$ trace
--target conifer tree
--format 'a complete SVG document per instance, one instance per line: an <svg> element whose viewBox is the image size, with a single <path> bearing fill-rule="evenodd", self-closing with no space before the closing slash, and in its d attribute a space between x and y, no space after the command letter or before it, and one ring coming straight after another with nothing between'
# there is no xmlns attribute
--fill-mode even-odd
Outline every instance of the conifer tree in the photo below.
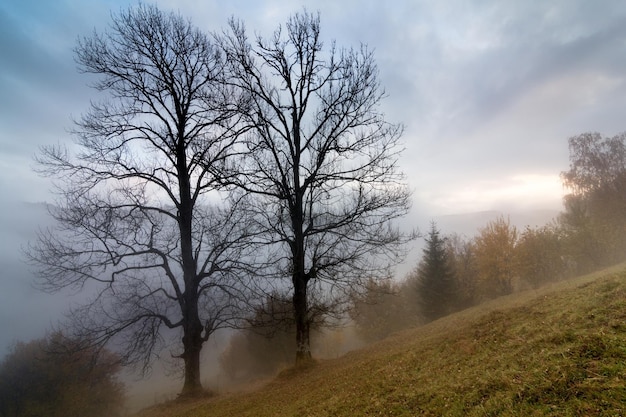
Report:
<svg viewBox="0 0 626 417"><path fill-rule="evenodd" d="M418 298L422 313L427 320L431 321L450 313L454 309L456 295L455 286L455 281L445 244L445 238L440 237L440 232L437 228L435 222L432 222L430 231L427 238L425 238L426 246L423 250L423 256L417 267L416 271Z"/></svg>

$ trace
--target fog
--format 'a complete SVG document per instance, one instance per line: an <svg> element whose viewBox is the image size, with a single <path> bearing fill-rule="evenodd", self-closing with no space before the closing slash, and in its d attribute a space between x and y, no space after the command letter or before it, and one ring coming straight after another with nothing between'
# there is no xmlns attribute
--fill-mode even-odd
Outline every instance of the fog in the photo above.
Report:
<svg viewBox="0 0 626 417"><path fill-rule="evenodd" d="M231 338L238 332L233 330L220 330L213 335L205 345L203 349L201 370L203 387L213 394L220 394L246 391L257 388L269 382L280 372L293 366L292 344L288 343L284 350L289 350L288 358L269 371L257 373L253 372L247 373L244 378L234 378L225 371L222 366L221 355L228 349ZM160 362L156 361L149 374L142 377L131 369L126 369L121 375L121 380L125 383L127 390L126 407L129 413L176 399L180 391L182 384L180 377L180 363L176 364L170 358ZM327 329L312 334L312 352L316 360L335 359L350 351L361 348L367 344L356 334L354 325L347 324L344 326L332 329ZM289 340L295 340L295 334L289 333ZM280 347L269 339L268 344L274 344L274 348ZM238 358L243 361L249 358Z"/></svg>
<svg viewBox="0 0 626 417"><path fill-rule="evenodd" d="M63 313L67 311L68 303L71 299L68 294L56 294L52 295L43 293L34 287L34 276L25 263L22 254L22 250L34 236L38 227L45 227L48 220L45 205L41 204L13 203L0 206L0 227L3 237L0 241L0 281L3 287L0 296L0 355L4 355L12 344L17 341L26 341L43 336L49 328L62 318Z"/></svg>
<svg viewBox="0 0 626 417"><path fill-rule="evenodd" d="M0 249L0 280L3 286L0 296L0 357L4 357L17 341L26 342L46 336L51 330L62 326L70 307L87 299L89 295L84 292L45 293L36 288L36 278L33 271L26 264L22 251L36 236L36 231L51 224L46 205L42 203L16 203L2 206L0 213L0 227L3 232ZM169 350L160 353L164 360L155 362L149 373L142 377L139 371L128 368L119 374L127 389L127 409L131 412L176 398L182 386L179 360L172 359ZM220 367L220 356L227 347L234 330L220 330L215 333L204 346L202 360L202 382L207 389L217 392L224 392L242 390L267 380L271 375L251 375L248 381L231 380ZM315 356L321 359L336 357L363 344L353 333L351 327L314 334L313 349ZM291 365L286 363L282 367Z"/></svg>
<svg viewBox="0 0 626 417"><path fill-rule="evenodd" d="M623 112L626 107L626 55L622 53L626 30L626 3L617 0L595 3L580 0L547 2L447 1L406 1L370 3L321 1L203 2L157 0L158 7L178 10L204 30L219 30L233 14L259 33L267 34L302 6L320 11L324 37L336 39L339 46L358 46L362 41L374 49L382 84L388 96L383 107L391 121L405 123L404 150L400 163L414 194L413 210L401 226L425 232L433 219L444 233L456 233L470 237L489 221L503 214L517 227L544 225L560 211L563 192L558 175L568 167L567 137L586 131L599 131L609 135L625 130ZM69 293L45 294L34 288L34 278L20 251L34 236L36 229L49 223L44 202L53 203L52 183L32 171L33 159L40 145L69 144L72 119L86 110L95 93L88 86L90 78L76 71L72 50L78 38L105 27L110 13L135 3L126 0L82 2L44 2L9 0L0 4L0 51L3 57L0 67L0 315L0 357L15 343L41 337L60 322L71 305L80 302L86 295ZM129 387L129 406L134 409L173 397L180 388L180 381L172 377L170 367L157 365L147 380L132 374L123 375ZM203 383L218 390L236 389L219 370L219 356L228 344L230 332L220 332L204 348ZM348 329L340 338L349 341L337 349L317 346L319 356L330 357L360 345ZM416 265L424 241L416 240L406 262L397 269L398 281Z"/></svg>
<svg viewBox="0 0 626 417"><path fill-rule="evenodd" d="M4 233L0 255L0 271L3 288L0 295L0 356L4 356L10 347L17 341L27 341L43 337L53 327L60 326L70 306L86 299L86 294L65 292L50 294L44 293L35 288L35 277L24 261L22 250L35 236L36 230L50 224L45 204L22 203L6 205L0 213L0 225ZM124 371L121 376L127 388L127 406L130 411L135 411L176 397L181 387L179 363L173 360L167 351L162 353L165 362L155 363L150 373L144 377L130 368ZM203 351L202 380L205 387L215 392L224 392L248 389L253 384L262 383L273 375L249 375L246 381L232 380L220 367L220 356L228 346L233 330L223 330L215 333L205 345ZM315 357L321 359L338 357L346 352L363 346L363 340L356 335L353 327L348 326L315 333L312 337L312 348ZM434 218L444 233L457 233L470 237L481 227L504 213L495 210L461 215L438 216ZM519 227L527 225L535 226L547 223L558 212L549 210L510 213L511 222ZM419 239L413 243L413 248L404 264L397 269L396 277L399 283L407 273L413 269L421 254L423 240ZM426 232L429 220L424 219L418 226ZM291 363L283 363L282 367L287 367Z"/></svg>

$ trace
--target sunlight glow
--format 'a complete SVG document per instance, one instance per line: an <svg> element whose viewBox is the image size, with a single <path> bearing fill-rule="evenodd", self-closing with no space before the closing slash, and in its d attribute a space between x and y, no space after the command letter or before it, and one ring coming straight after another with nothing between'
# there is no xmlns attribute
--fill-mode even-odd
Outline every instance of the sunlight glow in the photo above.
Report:
<svg viewBox="0 0 626 417"><path fill-rule="evenodd" d="M534 209L561 209L564 192L559 175L520 174L512 177L500 179L488 180L462 185L445 194L423 196L440 215L492 210L515 211Z"/></svg>

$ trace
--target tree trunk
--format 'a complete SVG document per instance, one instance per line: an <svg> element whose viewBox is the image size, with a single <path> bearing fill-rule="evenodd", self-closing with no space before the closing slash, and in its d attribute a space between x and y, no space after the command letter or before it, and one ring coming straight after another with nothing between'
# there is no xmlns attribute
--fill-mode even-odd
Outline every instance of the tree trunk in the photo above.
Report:
<svg viewBox="0 0 626 417"><path fill-rule="evenodd" d="M186 335L183 337L184 351L183 355L184 365L184 382L181 394L181 396L195 396L202 393L203 389L200 378L200 354L202 346L202 341L199 333L195 335Z"/></svg>
<svg viewBox="0 0 626 417"><path fill-rule="evenodd" d="M200 376L200 355L204 341L202 335L203 328L198 313L198 301L195 289L187 288L184 298L184 318L182 344L183 342L183 352L182 357L184 361L184 382L180 396L195 396L203 392Z"/></svg>
<svg viewBox="0 0 626 417"><path fill-rule="evenodd" d="M189 270L185 275L185 279L187 288L183 297L184 301L183 306L183 316L184 318L182 343L184 348L182 357L184 361L184 383L181 396L194 396L202 393L203 389L200 378L200 355L204 341L202 336L203 328L198 312L198 299L195 282L195 275Z"/></svg>
<svg viewBox="0 0 626 417"><path fill-rule="evenodd" d="M293 140L295 152L293 156L293 179L295 198L291 213L291 219L294 232L294 240L291 248L293 259L293 272L292 279L294 293L293 298L294 315L296 327L296 367L301 366L311 361L312 357L310 349L310 321L308 315L308 301L307 288L310 276L305 271L305 257L304 214L303 196L306 188L301 186L300 171L301 144L300 129L300 121L294 109L292 116L292 124Z"/></svg>
<svg viewBox="0 0 626 417"><path fill-rule="evenodd" d="M308 362L312 359L310 348L310 340L309 331L310 321L308 317L307 288L307 281L301 277L294 276L294 288L293 303L296 328L296 366L302 365Z"/></svg>
<svg viewBox="0 0 626 417"><path fill-rule="evenodd" d="M181 128L177 153L177 163L180 201L179 212L180 245L185 288L183 296L182 310L183 320L183 337L184 383L181 396L194 396L200 394L203 390L200 378L200 353L204 342L202 336L203 327L198 314L198 297L197 266L193 255L192 230L193 211L194 207L191 195L190 176L187 170L187 163L184 144L183 128Z"/></svg>

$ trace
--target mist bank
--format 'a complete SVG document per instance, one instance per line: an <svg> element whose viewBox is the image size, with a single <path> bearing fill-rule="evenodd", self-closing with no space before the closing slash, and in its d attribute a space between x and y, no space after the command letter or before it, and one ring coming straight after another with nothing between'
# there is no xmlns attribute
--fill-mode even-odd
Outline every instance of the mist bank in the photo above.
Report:
<svg viewBox="0 0 626 417"><path fill-rule="evenodd" d="M545 209L534 209L530 210L508 212L499 210L492 210L435 216L433 219L444 234L454 233L470 237L474 235L489 222L495 220L500 217L509 218L511 225L523 230L526 226L533 227L537 227L545 225L557 218L560 212L559 210Z"/></svg>
<svg viewBox="0 0 626 417"><path fill-rule="evenodd" d="M21 251L24 246L35 237L36 230L50 224L46 203L17 202L0 206L0 227L3 232L0 238L0 282L4 288L0 295L0 328L4 329L0 334L0 356L4 356L11 344L18 340L25 341L40 337L53 325L63 318L63 314L67 312L69 305L80 301L82 295L69 293L46 294L34 288L35 275L24 262ZM413 218L411 227L415 227L423 231L427 230L430 221L434 220L444 234L455 233L469 237L475 235L481 227L500 216L508 216L512 225L522 228L528 225L532 227L547 224L560 213L556 210L531 210L508 213L493 210L438 216L431 218ZM414 241L414 247L403 265L399 266L396 274L400 277L412 269L420 256L423 240Z"/></svg>
<svg viewBox="0 0 626 417"><path fill-rule="evenodd" d="M22 248L35 238L36 231L50 224L46 203L35 203L21 202L1 205L0 210L0 226L3 232L0 242L0 281L4 289L0 293L0 328L4 329L0 334L0 356L4 356L15 342L32 340L43 336L62 321L70 306L85 300L86 294L66 292L53 294L44 293L34 288L35 276L22 257ZM529 210L510 213L499 211L486 211L439 216L403 219L424 232L431 220L435 221L444 234L453 233L472 237L490 221L500 216L508 216L512 224L520 228L546 224L559 214L557 210ZM174 398L182 383L176 376L176 369L167 364L169 358L164 358L165 364L157 363L151 374L144 378L129 370L124 373L123 379L127 388L128 408L134 410ZM220 369L219 358L228 345L232 331L224 331L212 338L203 355L203 377L207 386L216 391L238 390L242 387L227 378ZM334 357L361 345L362 341L354 339L350 330L343 329L318 340L316 355L320 357ZM396 276L400 279L415 266L420 257L423 240L419 238L404 262L396 271ZM345 345L329 349L331 338L334 343L343 340Z"/></svg>

